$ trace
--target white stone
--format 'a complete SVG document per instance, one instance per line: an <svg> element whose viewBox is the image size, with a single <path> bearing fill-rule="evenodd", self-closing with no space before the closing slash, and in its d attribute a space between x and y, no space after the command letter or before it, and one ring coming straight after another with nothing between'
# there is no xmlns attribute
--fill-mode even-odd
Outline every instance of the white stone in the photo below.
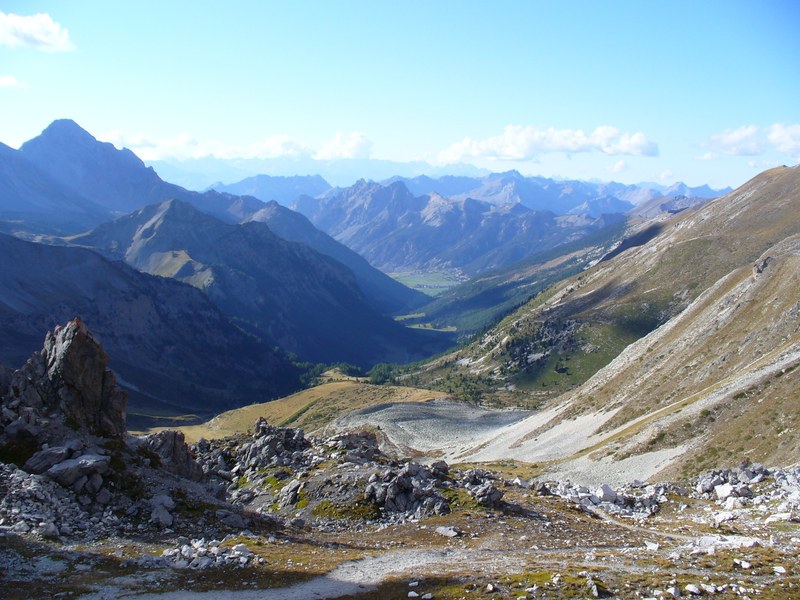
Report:
<svg viewBox="0 0 800 600"><path fill-rule="evenodd" d="M647 550L652 551L658 551L660 547L660 545L656 542L645 541L645 545Z"/></svg>
<svg viewBox="0 0 800 600"><path fill-rule="evenodd" d="M701 595L702 591L700 587L694 584L687 584L684 588L684 590L688 593L692 595Z"/></svg>
<svg viewBox="0 0 800 600"><path fill-rule="evenodd" d="M714 522L716 526L718 526L726 522L732 521L736 519L736 515L734 513L727 511L721 511L714 515Z"/></svg>
<svg viewBox="0 0 800 600"><path fill-rule="evenodd" d="M729 497L734 493L734 488L732 484L726 483L714 487L714 491L719 501L720 500L725 500Z"/></svg>
<svg viewBox="0 0 800 600"><path fill-rule="evenodd" d="M744 508L745 504L741 498L730 496L724 502L723 507L726 511L730 511Z"/></svg>
<svg viewBox="0 0 800 600"><path fill-rule="evenodd" d="M594 495L602 502L608 502L612 503L616 501L618 496L616 492L607 484L603 484L595 491Z"/></svg>
<svg viewBox="0 0 800 600"><path fill-rule="evenodd" d="M792 512L782 512L780 513L776 513L766 518L765 521L767 524L776 522L785 521L792 521Z"/></svg>

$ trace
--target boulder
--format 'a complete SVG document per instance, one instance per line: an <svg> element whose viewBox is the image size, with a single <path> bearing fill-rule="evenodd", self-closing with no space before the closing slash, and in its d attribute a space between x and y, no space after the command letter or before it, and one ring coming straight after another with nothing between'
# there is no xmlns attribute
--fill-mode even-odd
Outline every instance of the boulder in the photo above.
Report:
<svg viewBox="0 0 800 600"><path fill-rule="evenodd" d="M30 473L39 474L43 473L55 465L69 458L72 453L70 449L63 446L57 446L41 450L35 453L25 464L23 468Z"/></svg>
<svg viewBox="0 0 800 600"><path fill-rule="evenodd" d="M151 521L158 526L163 528L172 526L174 520L173 517L163 505L157 505L153 507L151 514Z"/></svg>
<svg viewBox="0 0 800 600"><path fill-rule="evenodd" d="M109 468L109 457L90 454L86 454L77 458L69 459L52 466L45 473L49 478L66 487L74 486L77 482L84 478L88 481L89 477L95 474L101 475L107 472Z"/></svg>
<svg viewBox="0 0 800 600"><path fill-rule="evenodd" d="M718 500L724 501L729 497L735 494L734 486L729 483L714 486L714 491L716 495Z"/></svg>
<svg viewBox="0 0 800 600"><path fill-rule="evenodd" d="M237 513L224 509L220 509L215 512L217 519L229 527L242 530L247 527L247 522Z"/></svg>
<svg viewBox="0 0 800 600"><path fill-rule="evenodd" d="M467 489L471 496L475 499L477 503L488 508L493 508L499 505L504 493L504 492L495 487L493 483L488 481L480 485L472 487L468 487Z"/></svg>
<svg viewBox="0 0 800 600"><path fill-rule="evenodd" d="M617 499L617 493L607 484L603 484L595 491L595 495L600 502L605 502L614 503Z"/></svg>
<svg viewBox="0 0 800 600"><path fill-rule="evenodd" d="M175 509L175 503L171 497L167 494L157 494L150 499L150 504L152 508L150 521L162 528L171 527L174 521L173 517L169 511Z"/></svg>

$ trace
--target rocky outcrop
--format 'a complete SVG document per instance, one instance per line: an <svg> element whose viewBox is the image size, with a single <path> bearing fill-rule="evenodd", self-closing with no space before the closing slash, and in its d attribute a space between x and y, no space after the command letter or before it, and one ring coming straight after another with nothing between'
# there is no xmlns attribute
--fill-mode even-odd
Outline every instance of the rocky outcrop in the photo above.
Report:
<svg viewBox="0 0 800 600"><path fill-rule="evenodd" d="M373 501L387 513L405 513L415 518L446 514L450 512L449 503L438 491L447 475L446 464L444 469L440 463L436 463L437 469L432 469L414 462L410 462L397 472L389 470L380 475L375 475L371 478L364 495L368 501Z"/></svg>
<svg viewBox="0 0 800 600"><path fill-rule="evenodd" d="M114 374L108 368L108 355L80 319L76 318L63 327L59 326L47 333L43 349L32 356L23 367L13 374L9 391L3 406L10 412L16 410L20 418L34 411L46 414L58 409L66 419L66 424L74 429L84 429L90 433L106 437L119 437L125 432L125 410L128 393L117 388Z"/></svg>
<svg viewBox="0 0 800 600"><path fill-rule="evenodd" d="M494 477L492 474L480 469L471 469L464 474L462 481L462 485L475 500L479 505L489 508L494 508L499 506L504 494L502 490L498 489L493 481Z"/></svg>
<svg viewBox="0 0 800 600"><path fill-rule="evenodd" d="M151 464L154 460L157 464L152 466L159 466L180 477L195 481L199 481L203 476L203 469L195 460L185 441L185 435L181 432L170 430L164 430L141 439L141 447L152 453Z"/></svg>
<svg viewBox="0 0 800 600"><path fill-rule="evenodd" d="M0 504L0 526L9 522L21 532L33 531L46 536L68 535L78 529L77 522L96 531L122 526L132 528L149 525L161 528L173 526L175 519L171 512L176 506L166 491L203 479L203 471L187 447L182 432L165 431L143 438L127 437L125 427L125 405L127 394L116 387L115 377L107 367L109 357L81 320L76 319L47 334L43 349L32 356L22 368L13 373L8 391L0 400L0 490L5 499ZM196 486L195 494L207 494L202 486ZM119 521L118 516L123 513L134 520Z"/></svg>

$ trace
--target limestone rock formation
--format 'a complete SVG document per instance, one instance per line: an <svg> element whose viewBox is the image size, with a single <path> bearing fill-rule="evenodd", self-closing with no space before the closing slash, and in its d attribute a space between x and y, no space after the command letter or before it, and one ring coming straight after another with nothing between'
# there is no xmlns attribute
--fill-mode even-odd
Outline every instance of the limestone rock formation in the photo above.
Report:
<svg viewBox="0 0 800 600"><path fill-rule="evenodd" d="M127 392L117 388L114 374L108 368L108 355L80 319L76 318L63 327L57 326L53 332L48 332L42 350L34 354L22 368L15 372L12 378L7 404L12 408L17 405L41 411L62 410L70 426L86 429L90 433L106 437L119 437L125 432L125 409L127 401Z"/></svg>

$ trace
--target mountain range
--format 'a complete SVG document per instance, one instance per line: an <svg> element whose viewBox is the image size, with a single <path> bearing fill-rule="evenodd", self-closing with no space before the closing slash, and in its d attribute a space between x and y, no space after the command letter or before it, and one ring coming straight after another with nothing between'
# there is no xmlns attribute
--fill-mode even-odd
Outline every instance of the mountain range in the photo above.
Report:
<svg viewBox="0 0 800 600"><path fill-rule="evenodd" d="M300 199L292 206L302 212L318 227L363 256L372 264L386 272L417 270L457 270L469 274L518 261L532 254L578 238L615 221L625 219L624 214L604 215L597 218L581 215L557 215L550 211L534 210L519 203L497 203L469 198L453 199L435 193L419 196L414 196L400 180L386 185L362 180L351 187L315 200Z"/></svg>
<svg viewBox="0 0 800 600"><path fill-rule="evenodd" d="M800 167L770 169L725 196L665 221L646 225L598 264L548 288L463 349L430 363L403 378L417 385L444 385L499 402L539 408L535 416L495 435L473 458L517 458L533 461L557 458L549 445L555 438L575 449L576 455L557 455L575 469L597 469L598 462L625 465L652 459L650 468L680 475L719 465L745 452L753 460L777 462L796 460L799 450L797 396L800 355L800 281Z"/></svg>
<svg viewBox="0 0 800 600"><path fill-rule="evenodd" d="M706 186L691 188L680 182L668 187L648 183L646 187L620 184L554 180L541 177L527 177L514 170L477 177L448 175L437 178L426 176L407 178L396 176L380 182L360 180L348 188L332 188L322 178L257 176L229 185L216 184L213 189L251 194L265 201L273 200L285 204L308 217L314 225L355 250L386 272L445 270L474 275L486 270L507 265L599 229L627 215L651 217L695 206L730 190L713 190Z"/></svg>
<svg viewBox="0 0 800 600"><path fill-rule="evenodd" d="M428 353L439 350L430 333L406 328L376 311L366 300L353 273L343 265L304 244L283 240L261 221L249 221L243 224L227 224L179 200L169 200L159 204L151 205L68 240L72 244L93 249L112 259L123 260L140 271L182 281L204 291L208 297L242 328L283 349L310 361L330 363L342 361L369 367L376 362L404 362L422 358Z"/></svg>
<svg viewBox="0 0 800 600"><path fill-rule="evenodd" d="M368 367L376 362L416 360L444 349L448 335L402 327L385 315L417 306L426 298L371 267L364 259L312 226L308 220L286 208L252 198L211 191L198 194L165 182L131 153L100 142L69 119L55 122L18 150L0 147L1 230L55 245L84 245L114 261L125 261L141 272L160 276L137 282L135 292L118 282L102 288L69 282L69 277L85 278L85 270L92 270L91 281L101 274L112 283L120 279L121 263L89 260L93 253L59 248L26 250L43 253L41 268L34 259L24 257L18 266L34 272L26 283L23 271L4 271L2 279L8 303L0 363L15 364L40 343L40 328L79 315L109 344L113 366L134 391L130 402L136 414L203 413L273 396L298 387L300 373L284 352L292 352L305 361L334 362L345 361ZM197 312L201 334L180 333L176 323L153 320L155 342L146 335L126 334L137 322L114 329L114 306L121 310L120 320L129 319L131 297L160 314L170 310L167 290L172 290L176 306L198 304L197 289L202 290L202 304L179 312L189 329ZM183 368L167 355L160 364L156 347L184 348L188 357ZM227 370L236 380L222 385L217 379L220 370ZM188 355L212 352L205 363ZM226 368L225 359L241 361L237 369ZM205 373L192 382L191 369ZM124 279L131 279L133 271L126 266ZM290 239L276 236L267 223ZM32 295L31 307L19 301ZM15 255L5 246L3 258ZM216 343L205 342L205 335L215 337ZM202 315L215 310L214 319ZM166 341L174 333L174 347ZM186 398L197 397L197 406ZM220 369L211 366L222 360Z"/></svg>
<svg viewBox="0 0 800 600"><path fill-rule="evenodd" d="M26 284L21 270L4 272L6 338L22 338L24 349L14 353L12 341L3 344L0 361L12 365L35 347L34 323L45 329L78 313L101 337L112 339L109 354L126 353L120 375L138 390L131 404L162 412L184 410L188 376L177 367L174 389L158 373L156 343L130 333L125 344L113 341L112 307L125 307L132 297L163 312L166 284L182 302L209 314L209 335L228 327L239 349L230 355L251 354L233 388L200 381L203 408L246 402L247 392L268 397L298 384L299 372L284 352L315 362L350 362L366 368L379 362L417 361L444 349L454 337L401 325L387 316L404 314L404 325L457 330L463 340L521 306L452 358L441 358L413 375L417 384L438 386L475 400L488 393L495 401L536 405L577 389L632 344L680 316L721 275L758 259L765 250L788 237L793 222L783 209L771 211L769 198L762 201L762 211L717 216L729 195L709 203L713 190L678 185L665 189L524 177L515 171L479 176L393 178L380 182L362 180L348 188L332 188L323 178L255 177L238 190L277 196L267 201L217 190L196 193L164 181L132 153L98 141L72 121L62 119L16 150L0 146L3 230L56 245L82 246L85 250L52 247L43 264L58 264ZM371 265L387 270L445 270L471 276L471 280L431 301L395 281ZM69 283L68 276L82 277L85 269L94 269L110 281L158 275L136 282L136 293L116 282L97 306L90 304L100 288ZM709 214L706 233L682 240L673 231L700 214ZM198 353L203 343L184 330L180 343ZM176 324L151 321L162 332L177 330ZM273 373L274 381L260 384L255 373ZM748 214L748 227L727 231ZM22 257L29 270L36 259Z"/></svg>

